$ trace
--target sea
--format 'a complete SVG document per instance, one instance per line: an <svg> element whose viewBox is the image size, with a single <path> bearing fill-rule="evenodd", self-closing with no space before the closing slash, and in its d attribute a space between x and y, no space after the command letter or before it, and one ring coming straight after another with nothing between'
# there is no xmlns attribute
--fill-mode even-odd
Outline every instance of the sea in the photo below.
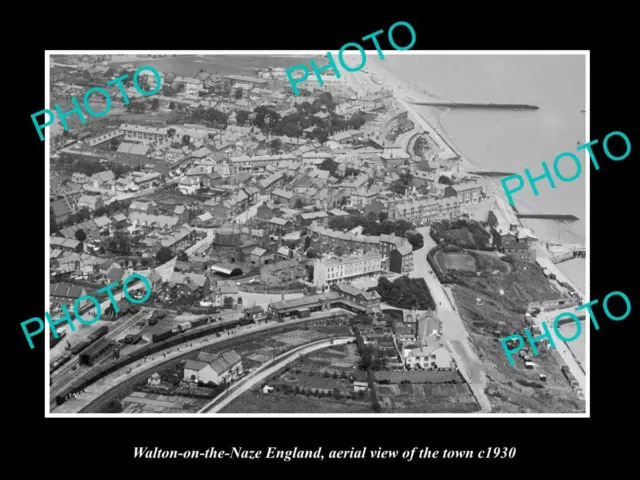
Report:
<svg viewBox="0 0 640 480"><path fill-rule="evenodd" d="M556 179L556 188L552 189L546 180L536 183L540 194L535 197L528 184L512 198L519 213L563 213L576 215L580 220L573 222L527 219L522 222L544 241L558 241L562 243L586 243L586 179L585 156L576 152L577 145L586 142L586 117L582 111L586 109L586 65L584 55L416 55L389 55L382 61L400 79L418 88L436 100L530 104L541 108L536 111L490 110L470 109L443 109L431 107L416 107L428 119L434 118L434 111L439 118L440 130L445 132L464 156L481 169L517 173L524 176L524 169L529 168L533 176L542 175L542 160L552 169L554 157L563 152L576 153L582 160L582 175L574 182L564 183ZM585 286L586 259L573 259L558 265L559 269L579 286ZM576 166L565 158L559 167L564 176L573 176ZM492 180L498 189L503 190L498 177Z"/></svg>
<svg viewBox="0 0 640 480"><path fill-rule="evenodd" d="M586 67L584 55L417 55L387 55L383 61L400 79L420 88L435 99L468 102L516 103L536 105L541 108L536 111L438 109L430 107L419 107L428 119L436 118L440 123L438 129L445 131L460 152L470 161L482 169L524 174L524 168L529 168L534 176L542 174L541 162L545 161L552 168L554 158L561 152L575 152L576 145L586 143L585 116ZM583 174L573 183L556 182L556 189L551 189L547 181L538 182L539 195L535 197L528 186L514 195L515 207L522 213L568 213L579 217L578 221L525 220L524 224L542 240L569 243L586 243L586 211L584 155L579 155L583 160ZM286 67L307 62L312 57L298 54L289 56L229 55L185 56L132 60L133 65L151 65L163 72L173 72L179 75L195 75L201 70L217 74L252 74L255 69L267 67ZM557 265L578 286L585 286L585 259L574 259ZM565 176L572 176L575 167L568 161L559 168ZM502 189L498 178L494 180L497 189Z"/></svg>

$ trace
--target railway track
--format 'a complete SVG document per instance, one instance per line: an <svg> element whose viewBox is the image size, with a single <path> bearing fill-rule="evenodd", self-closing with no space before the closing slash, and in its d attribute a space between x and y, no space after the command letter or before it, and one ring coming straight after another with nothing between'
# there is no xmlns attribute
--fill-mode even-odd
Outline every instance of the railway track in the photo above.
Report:
<svg viewBox="0 0 640 480"><path fill-rule="evenodd" d="M74 355L69 361L54 372L55 376L51 375L53 381L50 387L50 409L56 405L55 400L56 395L71 385L72 381L78 376L86 373L93 368L79 365L79 355ZM113 341L122 333L144 317L149 311L142 310L133 314L128 318L124 318L115 322L103 338Z"/></svg>
<svg viewBox="0 0 640 480"><path fill-rule="evenodd" d="M95 413L104 405L110 401L119 397L122 392L130 389L136 384L146 379L149 375L149 370L157 371L163 369L169 368L181 361L191 357L196 357L198 353L206 348L210 349L212 345L203 345L203 347L183 354L165 362L152 366L117 385L109 390L80 410L79 413ZM266 335L270 336L284 332L300 328L304 323L333 320L341 320L345 315L336 315L333 313L330 315L320 316L297 320L291 323L285 324L275 324L276 326L267 330L261 330L245 334L239 337L234 337L216 342L216 351L220 351L253 341L257 338L262 338Z"/></svg>

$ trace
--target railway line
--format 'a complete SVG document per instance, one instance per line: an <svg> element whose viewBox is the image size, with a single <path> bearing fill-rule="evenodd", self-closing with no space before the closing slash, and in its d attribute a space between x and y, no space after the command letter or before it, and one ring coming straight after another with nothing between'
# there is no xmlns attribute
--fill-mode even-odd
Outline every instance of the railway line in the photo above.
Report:
<svg viewBox="0 0 640 480"><path fill-rule="evenodd" d="M88 372L94 367L92 366L82 366L79 362L79 355L74 355L70 360L55 371L51 376L52 382L50 386L50 407L55 406L55 396L69 386L75 378ZM142 309L141 311L133 314L120 320L116 320L104 337L111 341L116 341L117 337L133 325L144 318L149 312Z"/></svg>
<svg viewBox="0 0 640 480"><path fill-rule="evenodd" d="M136 374L107 391L81 409L78 413L95 413L99 410L101 406L116 398L124 391L147 378L151 369L155 371L171 367L182 360L194 355L206 348L210 348L212 344L203 344L201 348L194 349L164 362L160 364L150 365L144 370ZM237 346L244 343L250 342L265 335L270 336L284 332L297 329L302 325L309 322L316 322L322 320L342 320L346 315L333 313L314 316L307 318L290 321L287 323L273 323L268 329L263 328L252 332L251 331L237 336L220 340L216 344L216 350L223 350ZM53 403L55 407L55 398L52 397Z"/></svg>

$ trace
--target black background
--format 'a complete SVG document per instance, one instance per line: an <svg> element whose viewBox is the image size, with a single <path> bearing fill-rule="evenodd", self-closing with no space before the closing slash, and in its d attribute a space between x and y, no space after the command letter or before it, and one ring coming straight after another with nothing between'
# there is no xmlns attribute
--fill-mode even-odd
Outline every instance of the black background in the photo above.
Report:
<svg viewBox="0 0 640 480"><path fill-rule="evenodd" d="M401 20L413 24L418 39L412 50L591 50L591 139L601 139L615 129L628 135L633 146L636 93L632 88L636 56L630 45L631 31L624 10L609 13L601 3L594 12L560 11L558 6L514 2L506 9L484 4L474 12L458 3L445 11L433 4L359 5L360 13L349 18L339 9L325 3L265 4L267 11L259 13L257 5L236 3L227 11L216 3L207 8L194 4L152 8L156 5L103 5L98 12L76 11L62 2L54 12L39 13L48 23L29 27L47 32L45 45L32 38L9 57L11 77L3 100L16 103L8 109L5 103L5 145L10 145L10 156L5 158L5 261L5 306L9 306L6 332L12 332L12 357L4 367L15 371L15 383L5 380L3 390L17 405L4 413L19 426L9 442L19 450L16 459L23 472L40 473L51 479L79 477L131 478L140 474L160 479L195 474L208 477L243 474L300 476L312 473L342 477L361 475L365 470L377 476L396 475L411 468L421 475L459 472L558 478L563 472L576 474L602 462L604 469L628 463L636 430L630 428L636 406L635 336L630 332L638 311L620 323L607 320L597 305L600 331L591 330L591 419L542 418L351 418L184 418L45 419L44 335L40 335L35 349L30 351L19 324L25 319L42 316L48 257L42 243L45 207L44 149L29 115L44 108L44 50L82 49L121 50L148 49L220 50L229 49L333 50ZM601 170L591 169L591 299L600 299L613 290L624 291L636 306L637 300L631 277L637 254L637 180L632 171L637 151L621 162L609 161L596 145ZM273 460L133 460L133 446L156 446L167 449L246 448L315 448L321 444L325 450L366 446L402 450L415 446L436 449L478 449L493 446L518 448L515 460L426 460L332 461L295 460L289 463ZM385 34L379 38L383 49L390 49ZM398 28L396 43L408 45ZM378 14L366 14L365 9L376 10Z"/></svg>

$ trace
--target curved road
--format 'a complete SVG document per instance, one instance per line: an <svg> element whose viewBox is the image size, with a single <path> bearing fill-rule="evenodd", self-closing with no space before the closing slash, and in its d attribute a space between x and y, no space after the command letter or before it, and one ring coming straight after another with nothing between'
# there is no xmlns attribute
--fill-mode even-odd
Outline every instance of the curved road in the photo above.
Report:
<svg viewBox="0 0 640 480"><path fill-rule="evenodd" d="M94 383L87 387L85 393L81 394L76 399L71 399L56 408L56 413L91 413L98 406L116 395L121 384L135 383L148 376L151 370L163 368L168 364L181 360L191 353L217 343L221 343L221 348L231 348L237 344L248 341L255 335L272 334L297 328L307 322L325 319L341 318L335 310L307 318L283 322L271 322L260 325L255 324L237 329L235 335L223 335L219 337L214 334L183 344L171 347L163 351L154 353L148 361L138 360L135 366L130 364Z"/></svg>
<svg viewBox="0 0 640 480"><path fill-rule="evenodd" d="M327 348L333 345L342 345L356 339L352 336L320 340L304 345L284 353L272 360L264 364L254 371L234 384L217 398L203 407L198 413L216 413L226 406L232 401L255 385L257 383L261 382L288 364L296 360L300 356L320 349Z"/></svg>

